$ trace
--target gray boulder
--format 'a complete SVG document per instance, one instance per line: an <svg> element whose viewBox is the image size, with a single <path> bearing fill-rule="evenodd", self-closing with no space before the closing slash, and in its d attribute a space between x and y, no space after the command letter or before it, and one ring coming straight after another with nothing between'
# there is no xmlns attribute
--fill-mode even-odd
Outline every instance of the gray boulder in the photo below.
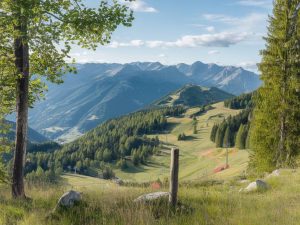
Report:
<svg viewBox="0 0 300 225"><path fill-rule="evenodd" d="M81 194L80 192L76 192L76 191L71 190L67 192L62 195L57 204L57 207L71 207L73 206L75 202L80 202L81 200Z"/></svg>
<svg viewBox="0 0 300 225"><path fill-rule="evenodd" d="M117 177L116 177L112 179L113 182L120 186L124 184L123 180Z"/></svg>
<svg viewBox="0 0 300 225"><path fill-rule="evenodd" d="M240 192L251 192L259 190L267 190L269 187L267 183L261 180L256 180L256 181L249 184L246 188L240 189Z"/></svg>
<svg viewBox="0 0 300 225"><path fill-rule="evenodd" d="M250 183L250 181L248 180L240 180L239 183L241 184Z"/></svg>
<svg viewBox="0 0 300 225"><path fill-rule="evenodd" d="M271 174L267 175L266 179L267 178L276 177L280 176L280 170L278 169L276 170L274 170Z"/></svg>
<svg viewBox="0 0 300 225"><path fill-rule="evenodd" d="M154 200L168 199L169 197L169 192L154 192L156 193L151 193L142 195L135 199L134 202L140 203L151 202L156 201Z"/></svg>

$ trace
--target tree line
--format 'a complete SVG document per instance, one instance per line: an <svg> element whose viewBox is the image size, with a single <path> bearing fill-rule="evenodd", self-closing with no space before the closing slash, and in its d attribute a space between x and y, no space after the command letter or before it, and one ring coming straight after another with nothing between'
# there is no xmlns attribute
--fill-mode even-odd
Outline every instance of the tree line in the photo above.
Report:
<svg viewBox="0 0 300 225"><path fill-rule="evenodd" d="M256 92L250 92L252 93L243 94L239 96L229 99L224 101L224 106L231 109L238 109L253 108L253 98L252 98L255 93Z"/></svg>
<svg viewBox="0 0 300 225"><path fill-rule="evenodd" d="M216 143L216 147L236 147L240 149L245 149L249 148L250 135L249 131L250 125L249 118L251 113L251 109L247 109L242 111L242 112L235 116L230 116L220 124L215 124L212 129L210 137L210 140Z"/></svg>
<svg viewBox="0 0 300 225"><path fill-rule="evenodd" d="M38 150L36 145L33 152L28 154L25 167L25 173L27 174L37 170L40 166L44 171L52 170L57 173L64 171L76 171L78 173L98 176L95 172L104 169L106 165L113 163L122 169L126 169L128 160L136 166L142 163L146 163L148 157L157 152L160 142L158 137L149 138L147 135L159 133L167 129L167 116L180 116L184 111L184 107L172 107L159 109L155 109L137 112L132 114L108 121L96 128L90 131L82 137L69 144L66 144L57 150L53 151L54 144L48 144L52 152L45 152L44 148Z"/></svg>

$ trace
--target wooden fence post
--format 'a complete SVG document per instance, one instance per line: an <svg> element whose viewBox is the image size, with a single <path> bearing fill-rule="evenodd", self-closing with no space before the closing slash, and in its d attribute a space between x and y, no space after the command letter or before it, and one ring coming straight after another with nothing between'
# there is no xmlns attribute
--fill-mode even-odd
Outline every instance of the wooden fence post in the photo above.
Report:
<svg viewBox="0 0 300 225"><path fill-rule="evenodd" d="M169 204L173 207L175 207L177 203L178 184L179 163L179 149L173 148L172 148L171 152L171 156L170 173L170 187Z"/></svg>

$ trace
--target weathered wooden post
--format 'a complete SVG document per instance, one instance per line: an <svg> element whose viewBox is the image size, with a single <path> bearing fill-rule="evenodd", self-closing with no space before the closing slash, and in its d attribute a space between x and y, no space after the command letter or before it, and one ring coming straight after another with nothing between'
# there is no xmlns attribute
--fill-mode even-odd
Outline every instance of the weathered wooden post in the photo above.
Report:
<svg viewBox="0 0 300 225"><path fill-rule="evenodd" d="M170 187L169 204L173 207L175 207L177 203L178 184L179 163L179 149L175 148L172 148L171 152L171 156L170 173Z"/></svg>

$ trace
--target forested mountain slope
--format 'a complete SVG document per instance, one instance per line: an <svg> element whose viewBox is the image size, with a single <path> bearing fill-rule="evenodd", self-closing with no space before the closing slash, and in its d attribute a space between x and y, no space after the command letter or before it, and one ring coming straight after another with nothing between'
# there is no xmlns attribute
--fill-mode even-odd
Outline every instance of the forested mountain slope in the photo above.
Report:
<svg viewBox="0 0 300 225"><path fill-rule="evenodd" d="M210 87L217 87L230 93L237 94L254 90L260 85L259 76L255 74L236 67L225 67L197 62L191 65L180 64L173 66L166 66L159 63L139 63L121 64L85 64L77 65L78 69L78 74L66 74L64 83L60 85L49 84L49 90L46 94L45 100L38 102L30 112L30 126L37 130L47 137L52 139L71 140L82 135L85 132L95 127L108 119L142 109L156 100L178 89L187 84L195 84Z"/></svg>

